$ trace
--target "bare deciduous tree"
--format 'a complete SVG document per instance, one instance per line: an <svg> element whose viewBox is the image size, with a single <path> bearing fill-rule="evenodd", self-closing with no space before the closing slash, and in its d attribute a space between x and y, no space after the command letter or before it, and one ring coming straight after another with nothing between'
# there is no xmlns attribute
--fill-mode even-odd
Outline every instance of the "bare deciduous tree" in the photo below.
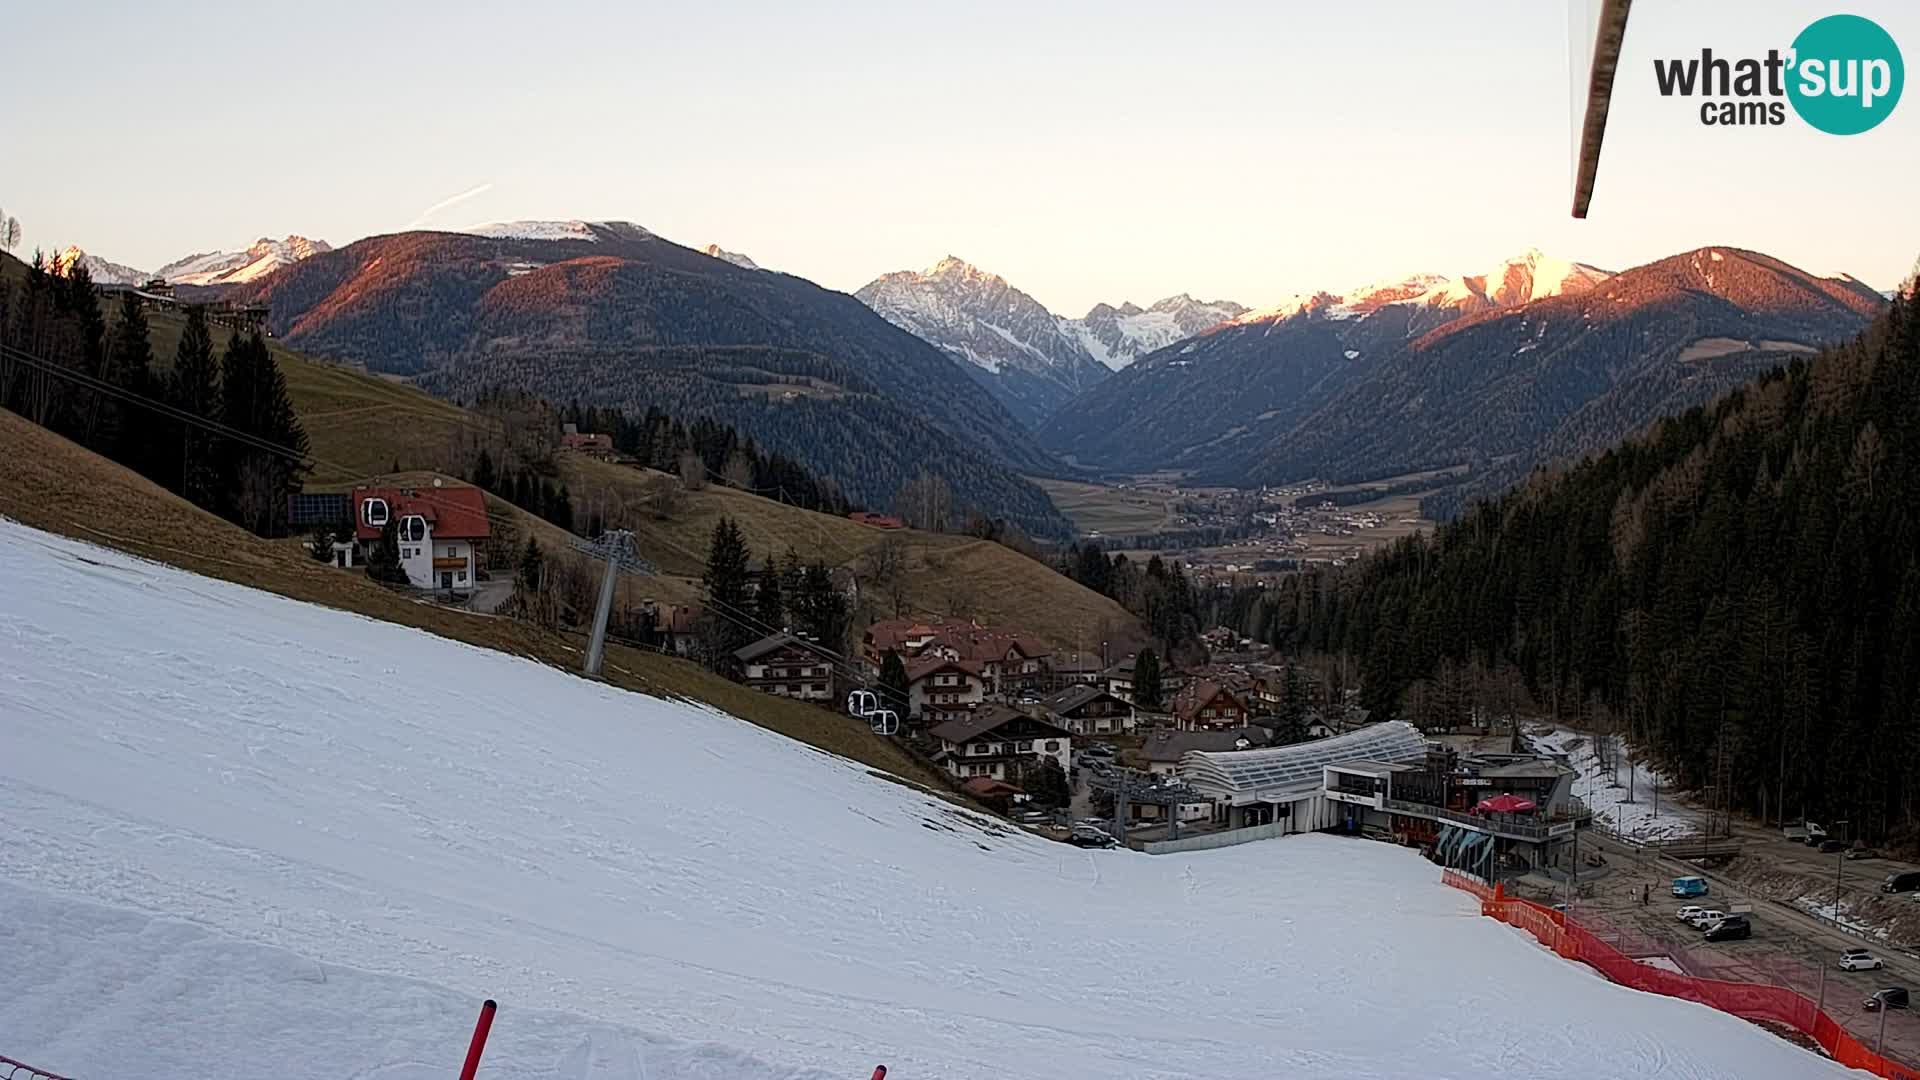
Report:
<svg viewBox="0 0 1920 1080"><path fill-rule="evenodd" d="M707 479L706 467L701 457L695 451L687 450L681 454L678 465L680 480L687 491L700 491L706 487Z"/></svg>
<svg viewBox="0 0 1920 1080"><path fill-rule="evenodd" d="M749 490L753 487L753 471L751 462L743 450L736 449L729 457L724 470L724 478L727 485L738 489Z"/></svg>

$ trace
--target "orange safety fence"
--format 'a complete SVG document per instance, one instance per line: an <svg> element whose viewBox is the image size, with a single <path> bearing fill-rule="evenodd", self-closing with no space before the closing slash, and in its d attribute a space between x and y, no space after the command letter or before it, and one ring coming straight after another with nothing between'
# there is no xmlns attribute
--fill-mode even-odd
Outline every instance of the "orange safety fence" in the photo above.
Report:
<svg viewBox="0 0 1920 1080"><path fill-rule="evenodd" d="M1561 912L1527 900L1505 897L1503 889L1453 870L1445 870L1442 882L1479 897L1483 914L1525 930L1566 959L1584 962L1616 983L1640 990L1696 1002L1748 1020L1760 1020L1786 1025L1811 1037L1838 1063L1894 1080L1920 1080L1920 1071L1871 1051L1803 994L1783 987L1708 979L1677 973L1640 963L1627 956Z"/></svg>

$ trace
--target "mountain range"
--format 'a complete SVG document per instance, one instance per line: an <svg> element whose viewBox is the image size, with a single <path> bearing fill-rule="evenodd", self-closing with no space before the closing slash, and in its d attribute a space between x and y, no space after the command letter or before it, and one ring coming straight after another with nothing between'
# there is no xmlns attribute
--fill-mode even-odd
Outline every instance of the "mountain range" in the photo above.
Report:
<svg viewBox="0 0 1920 1080"><path fill-rule="evenodd" d="M53 258L52 265L56 272L65 274L70 266L78 263L86 266L93 281L99 284L120 285L140 285L158 276L173 285L206 286L245 284L259 279L279 268L331 249L326 242L291 235L281 240L262 238L246 249L234 252L216 251L190 255L167 264L154 271L141 270L88 254L77 247L69 247Z"/></svg>
<svg viewBox="0 0 1920 1080"><path fill-rule="evenodd" d="M1232 302L1201 303L1184 294L1157 302L1151 307L1096 305L1083 320L1061 318L1001 277L950 254L925 270L886 273L855 292L855 296L890 321L940 348L983 382L1025 425L1037 427L1064 405L1137 357L1243 313L1246 309Z"/></svg>
<svg viewBox="0 0 1920 1080"><path fill-rule="evenodd" d="M1062 536L1069 526L1039 488L1019 474L1058 472L1058 464L992 395L936 348L892 325L853 298L790 275L756 270L665 241L644 228L626 222L514 222L462 232L410 232L369 238L306 258L243 289L239 296L271 305L271 329L288 344L315 355L409 377L436 394L469 400L494 387L522 389L556 400L641 410L655 405L678 417L711 416L757 438L759 447L787 454L868 506L885 507L924 468L945 478L959 507L993 513L1041 536Z"/></svg>
<svg viewBox="0 0 1920 1080"><path fill-rule="evenodd" d="M1180 469L1210 483L1277 484L1315 477L1341 483L1465 467L1454 502L1435 503L1441 511L1458 508L1457 496L1496 489L1539 465L1612 443L1662 415L1698 403L1771 366L1857 332L1883 305L1883 297L1850 278L1819 278L1770 257L1734 248L1702 248L1617 274L1530 251L1487 273L1462 276L1416 275L1366 287L1301 295L1151 354L1062 410L1040 431L1042 443L1079 465L1129 472Z"/></svg>

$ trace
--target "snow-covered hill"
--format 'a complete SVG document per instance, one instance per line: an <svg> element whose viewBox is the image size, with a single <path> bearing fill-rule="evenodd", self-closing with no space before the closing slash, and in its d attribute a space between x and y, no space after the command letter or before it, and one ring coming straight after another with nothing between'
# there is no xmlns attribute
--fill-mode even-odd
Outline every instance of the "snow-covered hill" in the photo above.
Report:
<svg viewBox="0 0 1920 1080"><path fill-rule="evenodd" d="M576 220L527 220L481 224L451 231L471 235L503 239L528 240L567 240L598 242L608 234L627 240L650 238L656 236L650 230L629 221L588 221Z"/></svg>
<svg viewBox="0 0 1920 1080"><path fill-rule="evenodd" d="M978 375L1024 423L1033 426L1078 393L1094 385L1108 373L1069 328L1043 305L999 276L950 255L923 271L901 271L882 275L853 294L887 320L938 347Z"/></svg>
<svg viewBox="0 0 1920 1080"><path fill-rule="evenodd" d="M246 283L259 279L279 268L332 249L326 242L291 235L278 241L263 237L243 251L201 253L179 259L160 268L155 274L174 285L198 285L202 286Z"/></svg>
<svg viewBox="0 0 1920 1080"><path fill-rule="evenodd" d="M1184 293L1158 301L1144 310L1128 301L1117 308L1104 303L1095 305L1081 320L1063 320L1063 324L1092 356L1114 371L1123 368L1139 357L1245 314L1246 307L1231 301L1198 301Z"/></svg>
<svg viewBox="0 0 1920 1080"><path fill-rule="evenodd" d="M1561 1076L1615 1080L1852 1076L1742 1021L1694 1005L1617 988L1488 918L1406 849L1315 835L1177 857L1082 851L1042 840L715 711L636 695L429 634L247 590L0 521L0 731L0 969L13 975L0 999L0 1052L75 1076L418 1080L452 1074L482 996L503 1002L481 1075L546 1080L846 1080L885 1062L895 1080L1246 1077L1436 1078Z"/></svg>
<svg viewBox="0 0 1920 1080"><path fill-rule="evenodd" d="M56 275L68 276L75 265L84 266L94 284L127 285L137 285L145 282L149 276L142 271L89 254L76 246L72 246L54 255L50 261L50 268Z"/></svg>

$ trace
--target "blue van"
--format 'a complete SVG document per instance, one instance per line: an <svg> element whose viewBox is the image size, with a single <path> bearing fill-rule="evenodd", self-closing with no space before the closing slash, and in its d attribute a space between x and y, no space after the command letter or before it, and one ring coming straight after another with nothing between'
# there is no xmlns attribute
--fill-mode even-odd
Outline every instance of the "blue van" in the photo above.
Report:
<svg viewBox="0 0 1920 1080"><path fill-rule="evenodd" d="M1675 878L1672 882L1671 891L1673 896L1679 898L1701 897L1709 895L1709 884L1705 878L1696 876Z"/></svg>

